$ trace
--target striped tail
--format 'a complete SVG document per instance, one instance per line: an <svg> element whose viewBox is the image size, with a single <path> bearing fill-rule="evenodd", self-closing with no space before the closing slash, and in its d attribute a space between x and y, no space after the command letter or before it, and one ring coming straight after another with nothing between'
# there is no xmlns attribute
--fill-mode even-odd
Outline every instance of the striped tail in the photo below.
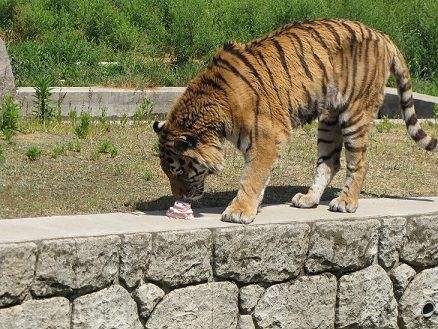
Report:
<svg viewBox="0 0 438 329"><path fill-rule="evenodd" d="M402 116L406 124L407 130L412 139L421 147L429 151L438 152L438 146L437 139L429 136L426 133L421 127L417 118L414 105L411 80L407 66L403 57L399 50L394 46L395 51L391 67L391 71L396 80L398 88L398 93L400 100Z"/></svg>

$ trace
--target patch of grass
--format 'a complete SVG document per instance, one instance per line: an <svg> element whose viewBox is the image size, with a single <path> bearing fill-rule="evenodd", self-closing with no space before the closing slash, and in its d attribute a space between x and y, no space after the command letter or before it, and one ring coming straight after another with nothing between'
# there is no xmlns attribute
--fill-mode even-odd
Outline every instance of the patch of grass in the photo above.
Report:
<svg viewBox="0 0 438 329"><path fill-rule="evenodd" d="M68 117L70 122L74 127L76 124L78 115L77 117L77 111L75 110L70 110L68 114Z"/></svg>
<svg viewBox="0 0 438 329"><path fill-rule="evenodd" d="M55 114L54 115L54 110L50 103L50 96L52 95L51 90L52 79L47 76L38 77L35 81L35 92L34 99L35 108L34 113L41 123L44 124L50 121L54 118Z"/></svg>
<svg viewBox="0 0 438 329"><path fill-rule="evenodd" d="M39 124L35 124L32 131L16 134L13 146L1 141L8 165L2 165L0 172L0 218L129 211L134 209L149 210L167 209L173 202L168 178L161 169L159 160L153 150L158 138L149 124L143 123L123 127L118 124L112 124L110 132L103 131L93 124L90 138L84 139L75 138L72 126L65 122L62 127L46 128ZM404 124L396 123L389 133L379 133L376 128L371 129L367 155L369 166L361 197L391 196L395 197L436 195L438 154L427 152L417 146L407 133ZM288 202L295 193L306 191L313 177L317 158L317 129L308 133L301 129L292 132L291 141L282 152L274 171L264 199L264 204ZM226 143L224 169L220 175L209 176L206 181L205 196L192 204L193 208L216 206L224 206L234 198L245 161L232 144ZM50 156L52 149L59 145L66 145L66 153L53 161L28 161L24 155L29 147L36 147L42 151L42 160ZM322 199L329 200L335 196L343 186L345 175L345 161L342 153L341 160L341 170L334 178ZM110 154L98 153L97 149L107 137L123 155L109 160ZM79 145L80 153L72 151L72 143ZM426 131L430 133L434 126L425 126Z"/></svg>
<svg viewBox="0 0 438 329"><path fill-rule="evenodd" d="M153 174L151 170L149 169L145 169L142 173L142 179L147 182L148 182L153 178Z"/></svg>
<svg viewBox="0 0 438 329"><path fill-rule="evenodd" d="M87 112L81 112L80 119L80 123L75 129L75 134L80 138L84 139L88 137L90 133L91 119L91 115Z"/></svg>
<svg viewBox="0 0 438 329"><path fill-rule="evenodd" d="M73 152L80 153L82 148L82 145L80 141L76 139L74 140L69 142L66 147L68 150Z"/></svg>
<svg viewBox="0 0 438 329"><path fill-rule="evenodd" d="M14 96L7 95L4 99L0 105L0 114L1 112L0 120L0 130L3 131L9 130L10 131L18 130L19 124L19 119L21 110L19 105L15 101Z"/></svg>
<svg viewBox="0 0 438 329"><path fill-rule="evenodd" d="M51 156L52 158L56 158L60 155L65 153L66 147L63 145L57 145L53 147L51 151Z"/></svg>
<svg viewBox="0 0 438 329"><path fill-rule="evenodd" d="M388 116L383 116L381 120L376 124L375 125L376 130L380 133L388 133L393 129L395 128L395 125Z"/></svg>
<svg viewBox="0 0 438 329"><path fill-rule="evenodd" d="M232 1L176 0L168 1L146 0L94 0L57 1L39 0L0 1L0 34L6 39L18 86L29 86L43 72L55 81L64 80L64 86L99 85L127 87L168 86L183 86L207 66L217 49L227 40L246 42L269 32L289 22L326 17L339 17L361 21L388 34L401 49L409 64L413 78L421 82L413 83L415 91L438 95L438 37L436 24L437 0L415 1L415 10L405 11L413 5L411 0L392 1L388 11L388 3L380 0L347 0L343 1L323 0L292 1L276 0L248 0ZM113 65L100 65L103 61L117 63Z"/></svg>
<svg viewBox="0 0 438 329"><path fill-rule="evenodd" d="M105 138L102 142L98 148L98 153L109 154L112 159L118 155L118 150L111 142L109 138Z"/></svg>
<svg viewBox="0 0 438 329"><path fill-rule="evenodd" d="M40 158L42 153L42 150L38 148L33 146L34 147L29 147L26 152L26 154L27 158L31 161L34 161Z"/></svg>
<svg viewBox="0 0 438 329"><path fill-rule="evenodd" d="M5 161L5 157L4 150L1 144L0 145L0 163L4 163Z"/></svg>

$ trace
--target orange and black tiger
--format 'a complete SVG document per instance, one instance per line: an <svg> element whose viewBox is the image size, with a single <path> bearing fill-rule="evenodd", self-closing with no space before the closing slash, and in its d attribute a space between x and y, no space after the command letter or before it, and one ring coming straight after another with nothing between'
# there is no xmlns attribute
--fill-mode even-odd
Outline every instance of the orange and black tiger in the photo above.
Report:
<svg viewBox="0 0 438 329"><path fill-rule="evenodd" d="M223 144L228 139L243 153L245 165L237 194L222 215L222 220L240 223L251 223L255 217L274 164L289 139L293 128L318 118L318 157L314 181L307 194L297 193L292 200L292 206L305 208L317 206L324 190L339 170L341 149L345 147L347 173L344 186L339 196L330 202L330 211L354 212L358 206L358 198L366 170L365 159L367 135L384 97L384 87L391 71L397 82L402 114L410 136L424 149L437 152L437 139L431 138L421 129L415 113L410 75L403 56L387 35L358 22L338 19L312 20L287 25L263 37L246 44L228 42L219 50L206 70L190 82L186 90L168 114L166 122L154 122L154 129L159 136L161 165L168 177L175 197L193 199L203 196L205 176L222 170L224 159Z"/></svg>

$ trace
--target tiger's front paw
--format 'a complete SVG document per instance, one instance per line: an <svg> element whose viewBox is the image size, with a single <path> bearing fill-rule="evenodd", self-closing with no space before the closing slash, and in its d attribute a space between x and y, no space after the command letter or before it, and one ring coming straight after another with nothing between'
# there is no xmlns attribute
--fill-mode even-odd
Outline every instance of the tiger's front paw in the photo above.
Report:
<svg viewBox="0 0 438 329"><path fill-rule="evenodd" d="M332 200L329 205L329 210L335 212L340 212L344 213L346 212L350 213L354 213L356 210L358 206L358 201L341 194L340 196Z"/></svg>
<svg viewBox="0 0 438 329"><path fill-rule="evenodd" d="M251 211L248 209L242 209L242 207L240 207L234 202L232 202L225 210L222 214L222 216L221 220L225 222L229 222L243 224L249 224L253 222L257 212L257 208L255 211Z"/></svg>
<svg viewBox="0 0 438 329"><path fill-rule="evenodd" d="M309 192L310 193L305 194L301 193L297 193L292 199L292 206L299 208L312 208L317 206L320 200L316 200L315 196L314 194Z"/></svg>

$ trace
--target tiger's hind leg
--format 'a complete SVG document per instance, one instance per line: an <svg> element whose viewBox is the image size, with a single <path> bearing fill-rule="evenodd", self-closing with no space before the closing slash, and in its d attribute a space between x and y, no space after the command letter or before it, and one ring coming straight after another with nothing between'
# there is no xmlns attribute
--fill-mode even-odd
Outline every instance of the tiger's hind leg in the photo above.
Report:
<svg viewBox="0 0 438 329"><path fill-rule="evenodd" d="M362 186L366 171L366 162L365 158L367 137L372 121L370 116L371 112L365 111L361 111L361 108L352 106L351 110L347 111L340 116L341 128L342 136L345 148L346 163L347 171L343 189L338 197L332 200L329 205L330 211L343 212L355 212L358 206L358 200Z"/></svg>
<svg viewBox="0 0 438 329"><path fill-rule="evenodd" d="M318 204L325 189L340 168L340 155L342 148L342 140L341 129L337 118L332 118L327 121L319 121L318 126L318 157L316 170L313 183L306 194L299 193L294 196L292 200L292 205L301 208L309 208L314 207Z"/></svg>

